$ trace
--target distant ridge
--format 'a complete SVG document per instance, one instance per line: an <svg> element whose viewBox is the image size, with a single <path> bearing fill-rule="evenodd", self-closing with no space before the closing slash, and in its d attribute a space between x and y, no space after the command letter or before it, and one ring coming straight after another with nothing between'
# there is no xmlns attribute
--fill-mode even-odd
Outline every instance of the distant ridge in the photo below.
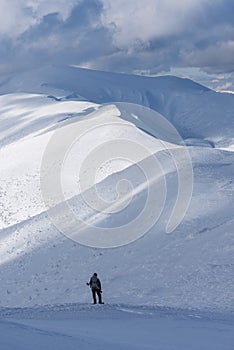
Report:
<svg viewBox="0 0 234 350"><path fill-rule="evenodd" d="M54 99L66 101L88 101L99 104L119 102L126 102L133 103L149 107L159 112L173 124L184 139L206 139L210 142L215 145L221 144L227 146L232 143L234 124L233 112L234 108L234 96L230 94L218 93L188 79L171 76L152 77L97 71L80 68L65 66L46 66L38 69L25 71L14 75L0 77L0 94L23 92L41 94L45 94ZM223 136L225 133L225 143Z"/></svg>

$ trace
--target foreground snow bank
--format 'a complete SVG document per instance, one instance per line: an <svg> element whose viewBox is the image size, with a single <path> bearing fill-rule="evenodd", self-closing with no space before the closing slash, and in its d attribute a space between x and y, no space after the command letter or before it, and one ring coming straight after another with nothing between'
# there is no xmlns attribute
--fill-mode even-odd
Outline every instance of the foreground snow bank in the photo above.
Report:
<svg viewBox="0 0 234 350"><path fill-rule="evenodd" d="M1 346L6 350L31 350L33 344L33 349L38 350L44 349L69 350L78 349L87 350L93 349L132 350L141 349L180 350L195 350L199 349L210 350L232 350L234 342L234 336L232 331L234 323L233 315L203 313L192 310L188 311L176 309L144 307L136 307L125 305L113 305L91 306L74 304L42 307L30 309L16 309L0 310L0 322Z"/></svg>

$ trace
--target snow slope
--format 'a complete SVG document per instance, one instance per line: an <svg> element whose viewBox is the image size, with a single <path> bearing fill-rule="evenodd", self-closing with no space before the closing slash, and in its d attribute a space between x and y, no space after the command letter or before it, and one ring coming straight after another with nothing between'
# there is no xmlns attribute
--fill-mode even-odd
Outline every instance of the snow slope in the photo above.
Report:
<svg viewBox="0 0 234 350"><path fill-rule="evenodd" d="M83 349L110 349L117 350L154 349L168 350L172 349L185 350L209 349L226 350L232 349L233 341L233 320L222 315L197 312L192 310L185 312L179 309L175 310L148 307L130 307L125 305L99 306L76 305L70 304L68 305L57 305L28 309L0 310L0 316L4 317L4 320L0 320L1 346L6 350L16 349L21 350L31 350L33 345L34 350L45 349Z"/></svg>
<svg viewBox="0 0 234 350"><path fill-rule="evenodd" d="M97 270L103 282L104 299L112 303L123 303L135 305L157 305L186 308L233 310L233 248L233 195L234 153L229 150L233 142L233 126L234 96L216 93L190 81L173 77L147 78L88 71L75 68L47 68L33 72L26 72L15 77L1 78L0 114L1 118L1 226L0 247L1 253L0 278L4 283L0 291L0 306L30 306L38 304L90 302L90 292L85 284L91 273ZM80 140L74 153L70 153L64 174L65 192L71 206L76 214L103 227L115 227L135 217L144 204L146 196L144 182L136 164L147 162L147 158L138 157L135 165L121 161L106 164L99 173L97 188L107 200L111 201L116 193L115 186L122 178L130 180L135 191L131 205L117 215L96 215L95 211L85 206L77 186L69 186L77 182L77 170L92 148L114 139L125 137L145 147L160 160L166 176L167 186L167 195L164 209L159 220L144 237L129 245L113 249L98 249L82 246L62 235L50 222L41 194L40 183L40 168L44 152L53 133L78 123L83 129L98 120L102 126L104 121L110 122L101 132L98 128ZM111 106L102 113L100 103L115 101L142 103L153 108L167 117L179 131L188 144L194 170L194 189L191 204L181 225L169 236L164 233L177 193L177 169L167 153L163 151L152 119L140 115L135 118L121 111L121 105ZM167 146L177 153L179 145L168 139ZM151 184L160 192L162 184L160 177ZM117 128L112 126L116 121L120 122Z"/></svg>
<svg viewBox="0 0 234 350"><path fill-rule="evenodd" d="M112 102L129 102L147 106L157 111L170 120L184 139L202 140L206 140L217 145L226 146L233 142L233 102L234 98L231 94L219 93L211 90L188 79L183 79L172 76L165 76L153 78L138 76L95 71L72 67L47 66L36 70L23 72L17 75L1 77L0 82L0 94L16 92L45 93L56 99L75 100L85 100L100 104Z"/></svg>

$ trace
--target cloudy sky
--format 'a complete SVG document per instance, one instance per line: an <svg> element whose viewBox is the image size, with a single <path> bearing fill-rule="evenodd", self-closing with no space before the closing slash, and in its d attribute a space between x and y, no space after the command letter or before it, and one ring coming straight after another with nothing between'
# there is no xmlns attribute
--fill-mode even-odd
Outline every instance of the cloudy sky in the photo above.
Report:
<svg viewBox="0 0 234 350"><path fill-rule="evenodd" d="M43 64L66 64L102 70L153 75L171 73L183 76L189 76L214 88L224 90L234 90L234 0L77 0L0 0L0 74L8 74L30 67L36 67Z"/></svg>

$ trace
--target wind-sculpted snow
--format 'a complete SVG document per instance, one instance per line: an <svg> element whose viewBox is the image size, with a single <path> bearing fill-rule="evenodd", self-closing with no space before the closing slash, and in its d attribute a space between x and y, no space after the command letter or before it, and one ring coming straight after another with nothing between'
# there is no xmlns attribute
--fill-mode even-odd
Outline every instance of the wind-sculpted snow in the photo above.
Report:
<svg viewBox="0 0 234 350"><path fill-rule="evenodd" d="M233 118L234 96L216 93L190 81L173 77L145 78L82 70L75 68L44 68L39 71L25 73L1 82L0 110L1 164L0 193L1 197L0 240L0 278L3 282L0 291L0 305L12 307L63 303L90 303L91 294L85 283L92 273L97 270L103 282L103 297L106 302L138 305L156 305L187 308L233 310L233 280L234 264L233 255L234 153L230 151L233 143ZM53 134L73 129L77 123L90 130L75 144L76 148L69 148L63 163L64 171L61 177L66 205L81 219L102 229L119 227L135 219L144 208L148 190L155 190L155 208L158 204L158 195L166 184L165 199L159 217L140 238L127 245L113 249L99 249L82 246L64 236L53 226L42 198L41 185L41 163ZM147 155L137 152L133 163L122 159L103 163L96 175L94 187L78 187L78 175L83 163L93 149L123 138L147 149ZM184 211L183 220L169 236L165 234L178 194L178 171L186 166L180 150L188 151L193 171L193 194L188 211ZM118 195L117 186L123 179L131 184L132 195L124 198L123 204L131 198L130 204L114 215L110 212L96 210L85 202L82 193L88 195L95 189L107 203L112 203ZM178 131L189 147L185 147L168 132L161 139L152 113L139 113L139 108L129 113L118 103L103 107L100 103L114 101L132 102L148 106L161 113ZM141 169L157 159L163 171L158 172L151 182L146 180ZM82 171L93 173L94 162ZM144 220L150 222L152 212L148 212ZM102 128L92 128L94 121L99 123ZM178 169L175 159L180 160ZM51 167L56 166L52 159ZM61 150L57 147L55 153Z"/></svg>
<svg viewBox="0 0 234 350"><path fill-rule="evenodd" d="M48 66L37 70L29 71L8 77L2 77L0 81L0 93L24 92L35 93L44 93L54 97L59 101L70 100L77 100L90 101L99 104L115 102L129 102L149 107L157 111L167 118L173 124L184 139L205 139L222 147L228 146L233 143L234 116L234 95L215 92L207 88L188 79L183 79L171 76L157 77L153 78L105 72L94 71L72 67L58 67ZM144 121L146 125L149 121Z"/></svg>

